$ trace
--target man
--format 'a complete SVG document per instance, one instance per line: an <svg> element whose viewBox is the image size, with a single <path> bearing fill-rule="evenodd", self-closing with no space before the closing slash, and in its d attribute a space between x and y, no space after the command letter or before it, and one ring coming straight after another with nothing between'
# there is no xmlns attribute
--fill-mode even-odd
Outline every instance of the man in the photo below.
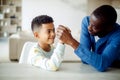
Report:
<svg viewBox="0 0 120 80"><path fill-rule="evenodd" d="M91 15L84 18L82 22L81 29L81 31L80 42L76 41L72 36L71 34L67 29L67 28L61 25L57 28L57 35L61 41L62 40L65 43L73 47L75 53L80 59L81 57L82 62L86 63L91 65L99 71L104 71L108 69L108 67L114 66L116 67L120 67L120 25L116 23L117 15L116 11L115 10L112 6L108 5L102 5L93 11Z"/></svg>

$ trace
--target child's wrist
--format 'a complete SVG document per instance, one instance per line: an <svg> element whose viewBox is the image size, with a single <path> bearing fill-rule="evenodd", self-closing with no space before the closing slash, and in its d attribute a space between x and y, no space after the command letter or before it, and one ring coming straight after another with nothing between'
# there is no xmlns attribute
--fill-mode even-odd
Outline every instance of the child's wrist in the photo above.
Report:
<svg viewBox="0 0 120 80"><path fill-rule="evenodd" d="M59 42L59 43L64 44L60 39Z"/></svg>

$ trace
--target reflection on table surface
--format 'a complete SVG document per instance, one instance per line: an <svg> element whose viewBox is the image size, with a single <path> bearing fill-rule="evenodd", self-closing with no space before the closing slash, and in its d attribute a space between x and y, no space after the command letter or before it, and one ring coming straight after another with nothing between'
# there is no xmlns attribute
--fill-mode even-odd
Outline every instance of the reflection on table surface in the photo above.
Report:
<svg viewBox="0 0 120 80"><path fill-rule="evenodd" d="M60 69L58 71L54 72L42 70L40 68L25 64L11 63L0 63L0 80L119 80L120 78L120 69L114 68L110 68L108 71L104 72L99 72L95 69L89 65L88 65L81 63L62 63Z"/></svg>

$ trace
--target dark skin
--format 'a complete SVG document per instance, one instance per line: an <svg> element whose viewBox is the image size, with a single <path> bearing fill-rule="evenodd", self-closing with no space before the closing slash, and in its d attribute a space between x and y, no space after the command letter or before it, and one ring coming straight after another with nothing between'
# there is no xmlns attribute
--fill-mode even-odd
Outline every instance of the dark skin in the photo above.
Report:
<svg viewBox="0 0 120 80"><path fill-rule="evenodd" d="M96 18L93 13L90 17L90 25L88 27L88 31L91 35L101 37L99 38L103 37L113 30L113 26L107 24L105 18Z"/></svg>
<svg viewBox="0 0 120 80"><path fill-rule="evenodd" d="M105 20L104 18L97 18L93 15L95 14L91 14L90 19L90 25L88 27L88 31L91 35L101 37L103 37L113 30L113 26L112 26L108 25L110 26L106 25ZM67 28L61 25L57 28L57 35L60 40L64 43L65 43L71 46L72 47L74 48L72 49L77 49L77 47L78 47L80 43L72 37L71 33L69 32Z"/></svg>

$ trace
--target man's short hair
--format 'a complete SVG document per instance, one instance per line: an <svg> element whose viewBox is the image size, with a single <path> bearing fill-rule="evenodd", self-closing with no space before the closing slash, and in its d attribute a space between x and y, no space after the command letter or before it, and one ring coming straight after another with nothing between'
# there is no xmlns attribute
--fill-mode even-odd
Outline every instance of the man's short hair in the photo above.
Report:
<svg viewBox="0 0 120 80"><path fill-rule="evenodd" d="M108 25L114 25L115 21L116 23L117 16L117 12L116 11L112 6L108 5L103 5L95 9L92 13L96 18L104 19L105 20L105 24Z"/></svg>
<svg viewBox="0 0 120 80"><path fill-rule="evenodd" d="M45 15L39 15L41 16L37 16L32 20L31 25L31 27L32 31L33 31L39 28L39 26L40 28L42 24L45 24L54 22L52 18L52 17Z"/></svg>

